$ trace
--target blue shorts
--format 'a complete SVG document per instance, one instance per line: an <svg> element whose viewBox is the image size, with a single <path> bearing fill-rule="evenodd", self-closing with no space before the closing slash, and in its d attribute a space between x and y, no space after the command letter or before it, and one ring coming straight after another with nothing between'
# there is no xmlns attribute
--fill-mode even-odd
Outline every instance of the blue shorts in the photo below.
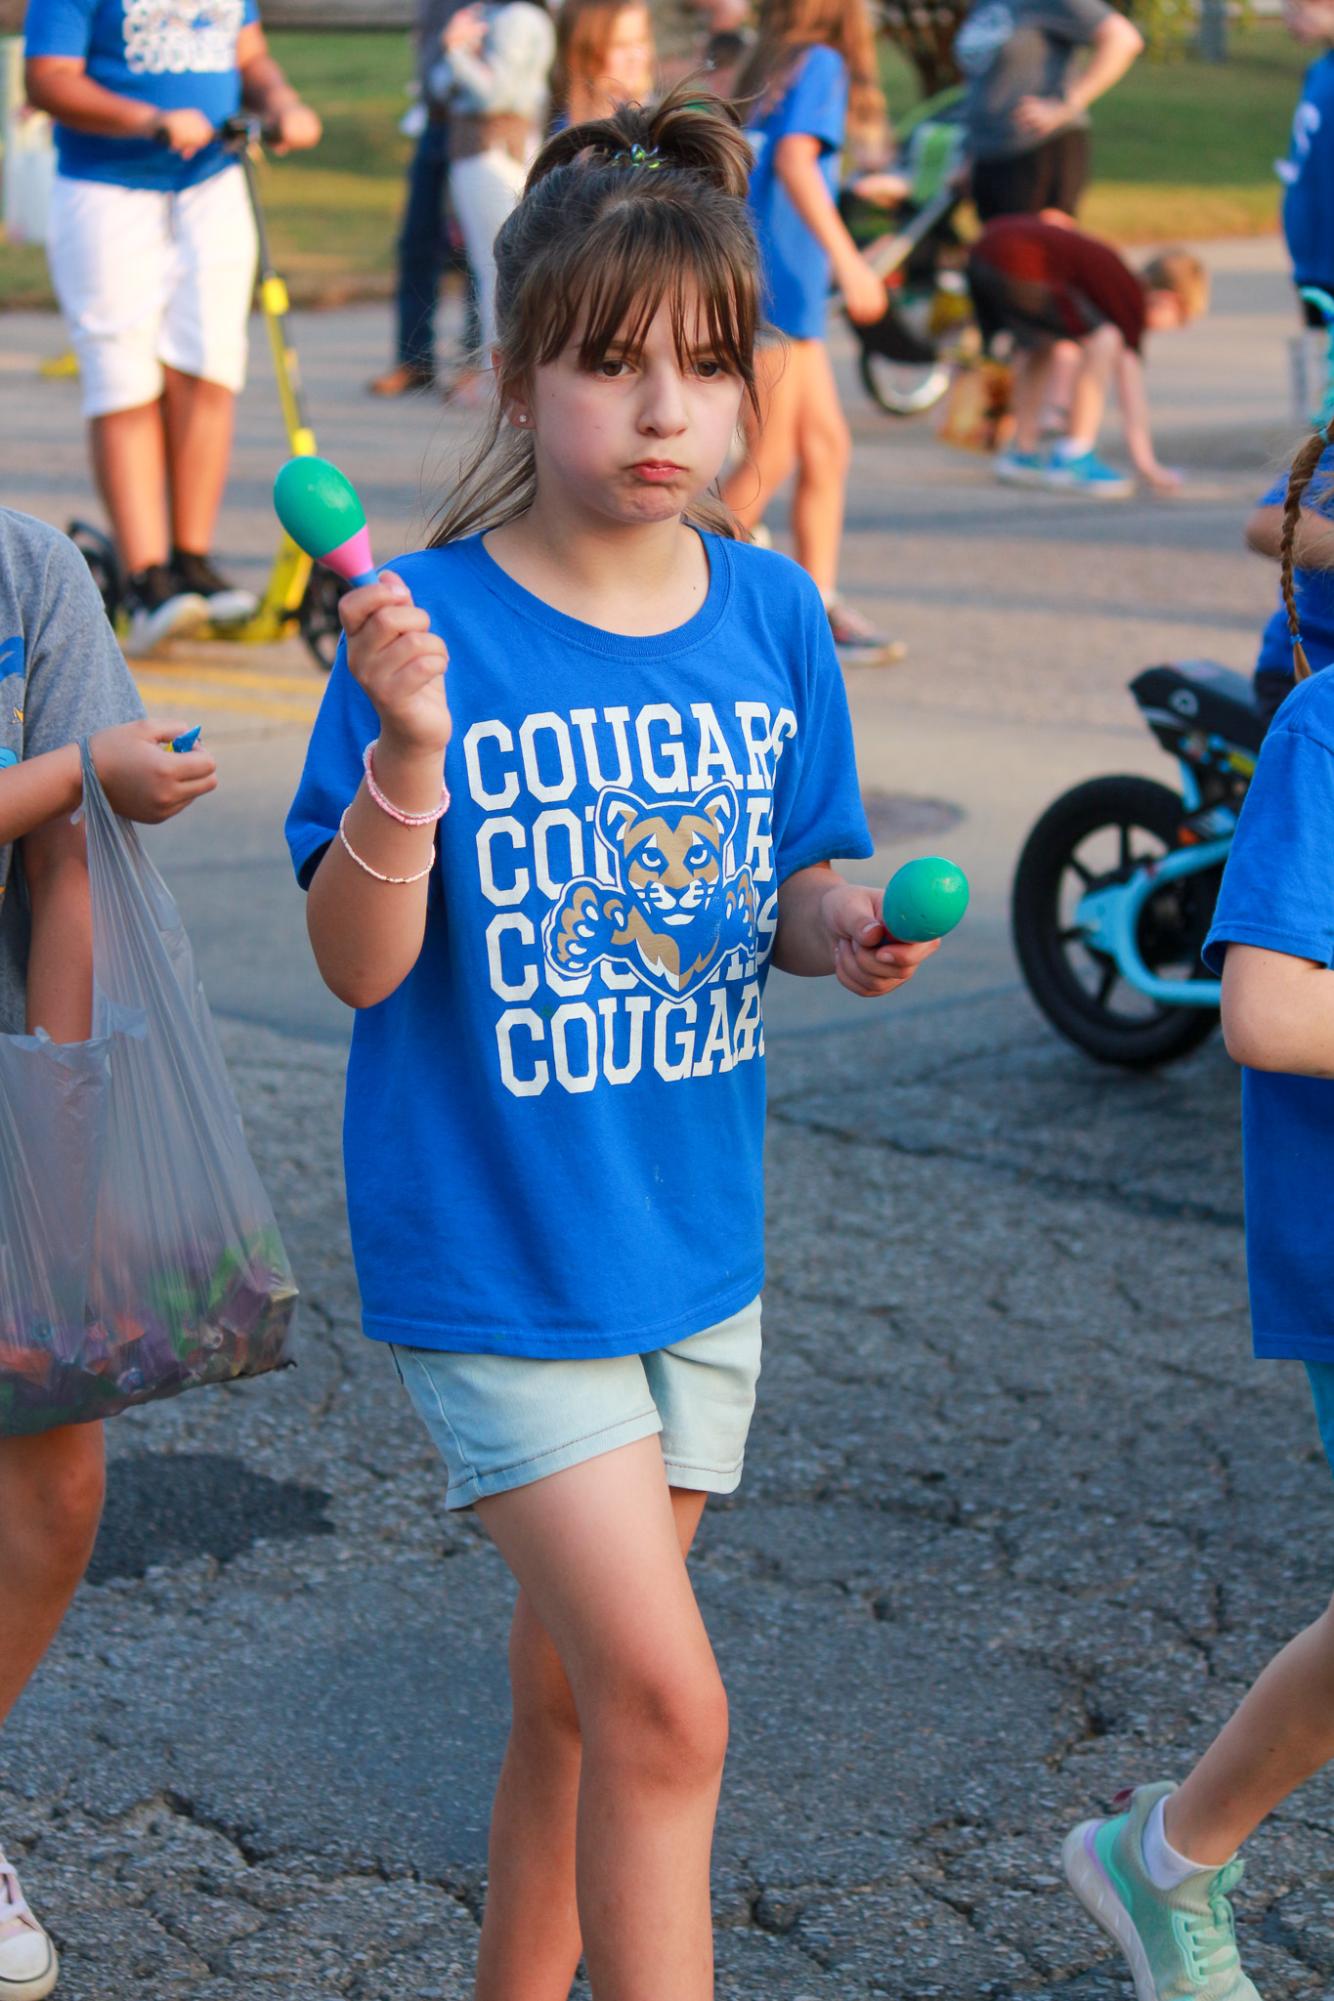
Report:
<svg viewBox="0 0 1334 2001"><path fill-rule="evenodd" d="M669 1485L730 1494L739 1484L761 1361L760 1298L756 1299L724 1321L664 1348L640 1354L582 1359L555 1359L458 1352L389 1344L396 1368L447 1467L446 1509L463 1509L484 1498L531 1482L640 1438L659 1432Z"/></svg>
<svg viewBox="0 0 1334 2001"><path fill-rule="evenodd" d="M1318 1428L1330 1468L1334 1473L1334 1364L1309 1362L1305 1364L1313 1398Z"/></svg>

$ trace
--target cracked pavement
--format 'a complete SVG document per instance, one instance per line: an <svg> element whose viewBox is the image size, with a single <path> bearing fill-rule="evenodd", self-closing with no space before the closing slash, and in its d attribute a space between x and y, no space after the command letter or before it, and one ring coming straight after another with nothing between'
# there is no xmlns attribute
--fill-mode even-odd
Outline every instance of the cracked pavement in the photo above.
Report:
<svg viewBox="0 0 1334 2001"><path fill-rule="evenodd" d="M887 804L883 848L865 878L938 841L966 866L975 890L968 921L919 983L878 1012L820 981L770 985L769 1259L763 1373L740 1491L708 1504L689 1567L730 1694L732 1727L714 1870L719 2001L1130 2001L1120 1962L1058 1882L1062 1833L1129 1783L1182 1774L1270 1655L1323 1607L1331 1582L1323 1547L1334 1499L1298 1368L1250 1360L1242 1254L1236 1076L1218 1040L1154 1077L1102 1071L1056 1040L1022 993L1007 941L1006 894L1017 845L1039 809L1074 779L1121 768L1172 778L1123 691L1148 659L1201 652L1245 666L1273 581L1238 555L1239 521L1287 433L1281 398L1288 299L1272 245L1219 248L1217 314L1154 367L1172 453L1215 482L1178 506L1087 510L994 489L978 463L944 455L920 426L890 431L848 393L859 439L848 543L852 595L898 621L912 648L904 668L849 677L864 781ZM229 2001L243 1989L300 2001L460 2001L471 1994L490 1802L507 1728L504 1651L514 1586L474 1517L443 1512L438 1461L383 1352L360 1338L338 1173L343 1016L314 980L278 830L302 751L301 729L209 713L224 782L212 801L150 839L190 925L250 1133L303 1288L298 1369L129 1414L112 1425L109 1508L89 1580L0 1747L0 1834L63 1952L62 2001ZM1243 1960L1267 2001L1302 2001L1334 1991L1334 1778L1316 1779L1251 1842L1237 1903ZM326 449L360 470L383 547L410 539L404 471L423 409L362 403L356 386L384 345L383 313L299 316L299 339ZM86 475L67 385L28 382L21 353L59 334L18 316L0 323L10 500L57 521L78 510ZM261 366L246 399L225 539L257 573L271 536L259 503L275 437Z"/></svg>
<svg viewBox="0 0 1334 2001"><path fill-rule="evenodd" d="M943 1062L939 1012L924 1000L855 1034L779 1039L771 1056L770 1255L764 1371L742 1487L708 1506L690 1569L731 1695L732 1733L716 1848L718 1995L791 2001L969 1995L1107 2001L1125 1991L1118 1967L1058 1885L1054 1854L1065 1826L1128 1783L1181 1772L1277 1644L1319 1610L1328 1579L1310 1523L1326 1518L1331 1496L1298 1373L1247 1359L1233 1072L1217 1041L1163 1080L1098 1072L1058 1046L1018 992L956 1019ZM112 1428L112 1495L92 1578L18 1714L0 1794L0 1824L62 1946L69 2000L221 2001L241 1981L304 2001L466 1997L484 1888L485 1827L506 1727L502 1656L513 1587L474 1519L444 1514L434 1452L381 1353L361 1339L333 1184L342 1083L338 1050L223 1024L229 1062L306 1291L300 1366L283 1376L130 1414ZM1320 1780L1252 1842L1239 1912L1245 1962L1269 1999L1323 1994L1334 1977L1334 1792Z"/></svg>

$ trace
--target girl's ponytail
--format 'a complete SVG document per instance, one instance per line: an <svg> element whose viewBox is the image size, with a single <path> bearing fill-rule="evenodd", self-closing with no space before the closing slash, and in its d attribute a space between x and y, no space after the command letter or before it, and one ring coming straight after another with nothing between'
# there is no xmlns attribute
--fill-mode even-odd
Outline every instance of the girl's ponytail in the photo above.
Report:
<svg viewBox="0 0 1334 2001"><path fill-rule="evenodd" d="M1309 677L1311 670L1301 641L1294 580L1294 544L1303 498L1325 451L1334 441L1333 422L1313 434L1295 457L1289 472L1280 545L1280 585L1292 642L1294 678L1299 681Z"/></svg>
<svg viewBox="0 0 1334 2001"><path fill-rule="evenodd" d="M531 193L554 169L571 164L618 165L643 170L670 168L696 174L721 194L744 200L753 159L735 108L714 96L702 97L688 79L674 88L654 110L633 104L621 105L611 116L566 128L547 141L530 169L524 194Z"/></svg>

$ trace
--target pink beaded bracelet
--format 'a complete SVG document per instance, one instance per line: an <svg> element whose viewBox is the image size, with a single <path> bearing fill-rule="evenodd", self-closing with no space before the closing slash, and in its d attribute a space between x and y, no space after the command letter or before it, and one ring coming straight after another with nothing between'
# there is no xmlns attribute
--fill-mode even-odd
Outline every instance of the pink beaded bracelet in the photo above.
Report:
<svg viewBox="0 0 1334 2001"><path fill-rule="evenodd" d="M425 868L409 876L397 876L384 874L372 867L353 848L346 835L344 824L349 808L345 809L338 826L339 839L352 860L366 873L378 881L388 884L403 885L419 881L430 874L435 865L434 851L431 860Z"/></svg>
<svg viewBox="0 0 1334 2001"><path fill-rule="evenodd" d="M372 757L374 742L366 744L363 755L363 763L369 795L378 808L401 825L422 826L438 822L450 805L450 794L442 779L440 806L422 813L407 812L394 805L380 790L374 776Z"/></svg>

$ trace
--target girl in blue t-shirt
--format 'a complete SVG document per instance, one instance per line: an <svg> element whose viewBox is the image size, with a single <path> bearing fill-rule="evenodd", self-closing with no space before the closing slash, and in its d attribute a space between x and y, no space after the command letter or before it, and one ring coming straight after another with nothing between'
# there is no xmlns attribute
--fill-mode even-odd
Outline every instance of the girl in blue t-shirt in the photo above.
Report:
<svg viewBox="0 0 1334 2001"><path fill-rule="evenodd" d="M839 655L848 664L886 664L903 656L903 645L887 640L838 597L837 581L851 443L824 337L831 274L852 320L865 325L881 319L887 307L884 286L855 244L835 206L838 175L848 130L866 146L885 131L884 104L876 79L874 36L864 0L760 0L758 38L737 83L737 103L746 116L755 158L749 196L761 253L764 316L782 338L759 350L760 404L744 423L748 455L724 484L724 497L746 529L755 529L775 493L795 471L791 524L794 552L819 589Z"/></svg>
<svg viewBox="0 0 1334 2001"><path fill-rule="evenodd" d="M447 1466L446 1507L475 1507L519 1583L510 1651L514 1724L494 1809L477 1996L566 1992L582 1952L595 1993L657 1991L690 2001L712 1994L709 1858L727 1734L727 1702L684 1562L708 1495L737 1488L758 1375L762 1269L763 987L771 963L879 997L908 979L929 950L887 940L878 895L836 874L829 856L870 854L842 682L818 594L792 562L737 541L710 491L753 383L758 259L744 198L749 157L734 113L691 103L686 85L650 114L632 106L549 139L497 241L497 407L430 545L342 599L345 630L286 829L325 983L356 1010L344 1130L349 1219L367 1335L385 1343Z"/></svg>
<svg viewBox="0 0 1334 2001"><path fill-rule="evenodd" d="M1255 1353L1305 1361L1322 1441L1334 1470L1334 983L1334 674L1312 673L1297 630L1292 551L1307 483L1334 439L1320 432L1298 456L1287 484L1282 559L1296 685L1268 730L1238 824L1203 957L1222 978L1222 1020L1228 1051L1243 1066L1242 1095L1246 1252ZM1113 1818L1086 1821L1066 1838L1063 1860L1074 1893L1127 1954L1141 2001L1204 1995L1259 2001L1239 1965L1228 1894L1242 1875L1238 1847L1295 1789L1334 1759L1334 1609L1333 1603L1273 1660L1180 1788L1165 1780L1137 1787Z"/></svg>

